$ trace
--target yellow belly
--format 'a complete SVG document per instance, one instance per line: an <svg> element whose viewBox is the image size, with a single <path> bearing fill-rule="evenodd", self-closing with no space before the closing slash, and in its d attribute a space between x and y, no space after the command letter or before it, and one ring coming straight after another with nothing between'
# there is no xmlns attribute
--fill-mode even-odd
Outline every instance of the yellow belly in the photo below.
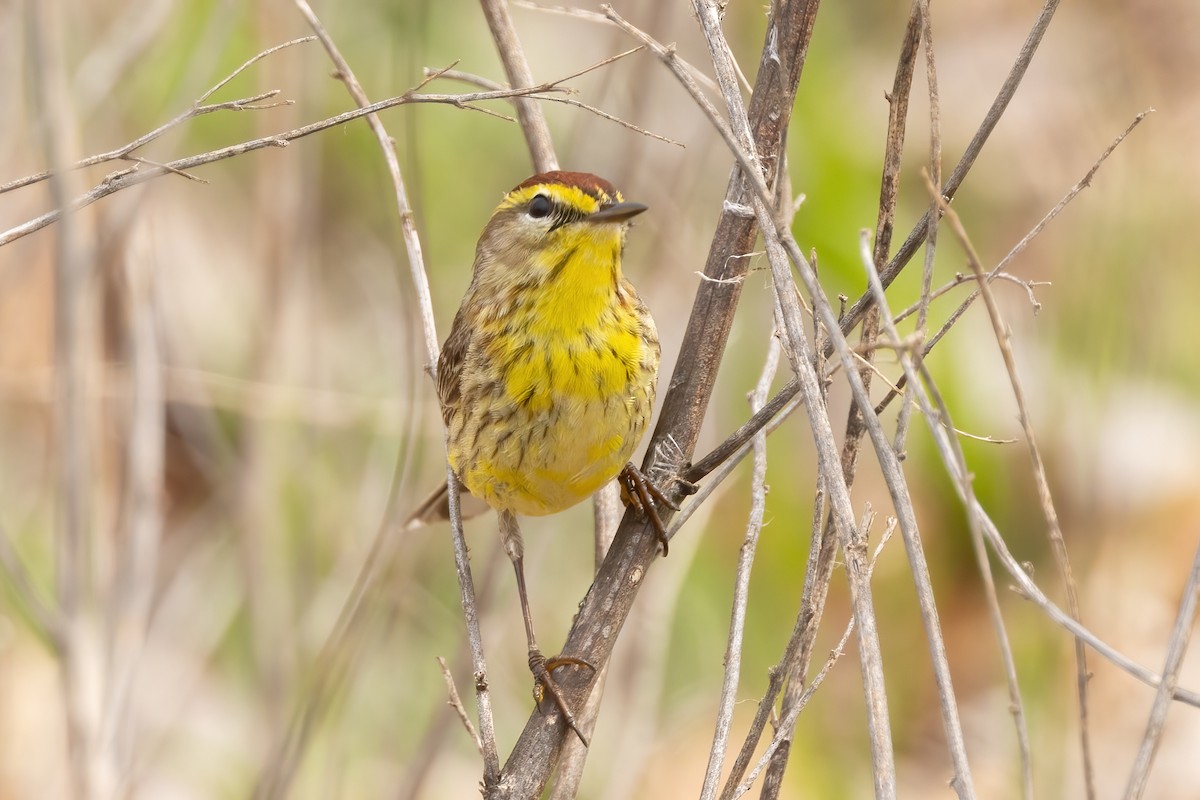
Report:
<svg viewBox="0 0 1200 800"><path fill-rule="evenodd" d="M549 410L530 415L515 409L507 426L494 425L479 432L472 454L460 453L463 468L455 467L469 490L493 507L527 515L543 515L561 511L587 498L621 471L644 431L646 414L632 414L631 406L619 398L608 402L561 397Z"/></svg>
<svg viewBox="0 0 1200 800"><path fill-rule="evenodd" d="M651 414L659 349L652 322L630 309L628 316L614 315L614 324L576 336L544 337L535 327L516 325L509 328L529 332L525 335L498 338L468 355L478 363L465 371L459 412L450 420L450 462L467 489L493 507L526 515L543 515L558 512L586 499L620 472L640 441Z"/></svg>

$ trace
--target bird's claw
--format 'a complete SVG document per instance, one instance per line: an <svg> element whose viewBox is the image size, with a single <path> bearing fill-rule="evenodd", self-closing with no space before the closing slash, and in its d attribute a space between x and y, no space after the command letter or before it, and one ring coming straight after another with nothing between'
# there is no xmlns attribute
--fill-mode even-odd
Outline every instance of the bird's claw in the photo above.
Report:
<svg viewBox="0 0 1200 800"><path fill-rule="evenodd" d="M556 656L548 659L535 649L530 649L528 657L529 667L534 677L533 697L539 710L547 694L551 697L561 713L568 728L573 731L585 747L590 746L587 738L578 726L574 715L561 693L551 674L556 669L566 666L581 666L595 672L595 668L587 661L569 656Z"/></svg>

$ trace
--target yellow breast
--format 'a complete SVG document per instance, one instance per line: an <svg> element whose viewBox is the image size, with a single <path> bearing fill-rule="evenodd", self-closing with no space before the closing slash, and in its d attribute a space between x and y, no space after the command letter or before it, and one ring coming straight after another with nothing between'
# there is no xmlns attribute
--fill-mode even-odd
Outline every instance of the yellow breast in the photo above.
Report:
<svg viewBox="0 0 1200 800"><path fill-rule="evenodd" d="M620 240L582 236L564 240L561 247L541 255L554 278L534 287L513 289L511 300L497 304L504 311L482 320L465 365L460 420L451 420L451 464L470 491L495 507L530 515L552 514L587 498L618 473L630 457L645 430L651 411L658 360L658 342L653 323L631 286L621 278L618 265Z"/></svg>

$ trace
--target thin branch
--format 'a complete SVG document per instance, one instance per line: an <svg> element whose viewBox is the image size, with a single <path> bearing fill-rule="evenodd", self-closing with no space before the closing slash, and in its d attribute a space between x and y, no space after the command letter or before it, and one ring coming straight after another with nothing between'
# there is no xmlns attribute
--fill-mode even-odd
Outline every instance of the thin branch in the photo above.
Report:
<svg viewBox="0 0 1200 800"><path fill-rule="evenodd" d="M565 104L584 109L604 119L611 121L628 129L654 139L683 148L686 146L680 141L652 132L609 113L583 102L570 98L547 96L541 99ZM504 89L503 85L476 75L456 70L444 70L437 77L456 80L478 86L486 91L494 91ZM643 49L639 47L632 49L610 59L612 60ZM427 68L426 75L430 74Z"/></svg>
<svg viewBox="0 0 1200 800"><path fill-rule="evenodd" d="M893 322L898 323L918 312L922 305L929 305L925 300L932 301L967 283L975 284L975 276L959 272L952 279L936 289L932 289L929 293L916 303L895 314ZM1052 285L1050 281L1037 281L1027 280L1007 272L998 272L994 269L989 275L990 279L1010 282L1025 289L1035 314L1042 308L1034 293L1035 287Z"/></svg>
<svg viewBox="0 0 1200 800"><path fill-rule="evenodd" d="M437 660L447 688L447 703L455 712L458 718L473 741L481 756L486 758L482 741L464 707L456 687L453 676L443 657L438 656Z"/></svg>
<svg viewBox="0 0 1200 800"><path fill-rule="evenodd" d="M1130 124L1106 149L1093 164L1084 177L1073 186L1064 196L997 264L986 276L989 283L999 279L1012 280L1025 288L1036 315L1041 306L1034 296L1032 287L1043 283L1015 279L1003 270L1051 220L1055 218L1071 200L1087 187L1098 170L1116 148L1154 109L1149 109L1138 114ZM965 313L979 295L977 287L955 310L936 333L927 342L922 352L922 358L926 357ZM895 393L889 393L875 409L879 414L896 397ZM956 276L954 284L977 280L973 276ZM897 382L897 387L903 389L908 376L902 376ZM842 322L844 332L849 318L843 315ZM897 321L912 311L910 309L897 316Z"/></svg>
<svg viewBox="0 0 1200 800"><path fill-rule="evenodd" d="M667 65L720 132L741 165L744 181L752 191L751 200L763 231L792 368L799 378L809 424L818 448L818 470L826 477L837 533L843 551L858 634L860 665L870 739L876 798L895 798L895 769L883 668L870 585L866 581L865 532L856 527L846 480L839 480L837 448L811 357L802 321L802 312L782 254L770 209L773 198L763 178L763 168L755 153L751 129L734 74L729 48L720 27L719 12L714 2L695 1L694 5L712 57L730 121L728 126L684 71L672 66L669 50L642 33L638 34ZM810 294L816 303L818 294L810 288Z"/></svg>
<svg viewBox="0 0 1200 800"><path fill-rule="evenodd" d="M711 800L715 797L723 767L740 677L741 656L749 594L750 575L765 512L767 459L765 434L761 432L754 438L754 464L751 482L751 508L736 568L731 618L724 663L724 677L718 704L716 728L701 791L701 800ZM780 352L779 339L772 334L763 369L758 383L750 396L751 409L756 412L763 406L778 367Z"/></svg>
<svg viewBox="0 0 1200 800"><path fill-rule="evenodd" d="M868 409L871 403L859 375L853 368L853 356L815 274L791 235L790 227L771 215L772 196L763 179L752 151L743 150L737 137L708 105L698 100L711 121L726 140L740 165L765 237L779 301L788 311L784 318L793 352L798 356L805 340L794 290L786 289L792 278L781 258L783 250L798 270L813 301L814 311L820 315L830 335L830 341L842 362L856 402ZM865 420L898 517L918 596L937 683L944 726L956 775L951 783L962 798L974 796L959 720L927 568L911 502L897 458L876 417ZM869 611L870 588L854 580L862 576L861 552L856 552L853 518L847 519L845 487L834 481L830 489L835 514L842 517L837 524L847 562L847 574L851 579L851 595L859 625L860 655L869 707L877 796L894 796L894 772L890 772L890 734L878 725L887 720L881 678L871 674L879 669L879 654L866 652L877 639L874 630L864 632L862 628L875 622ZM832 447L832 434L825 443L828 419L810 410L810 423L819 445L819 458L829 464L826 447ZM795 358L803 385L811 364L805 359ZM680 79L695 98L694 83ZM731 118L738 119L729 92Z"/></svg>
<svg viewBox="0 0 1200 800"><path fill-rule="evenodd" d="M478 613L466 542L463 534L456 475L447 462L448 498L456 566L471 652L479 718L479 740L484 762L484 782L488 783L497 780L499 773L499 762ZM430 373L436 378L438 342L427 275L425 271L421 246L392 138L387 133L377 115L369 114L367 121L380 145L391 176L412 277L417 290ZM320 39L346 88L360 108L371 108L371 103L349 65L306 0L295 0L296 6Z"/></svg>
<svg viewBox="0 0 1200 800"><path fill-rule="evenodd" d="M1174 689L1177 685L1196 615L1198 596L1200 592L1200 548L1198 546L1183 593L1163 666L1162 679L1154 700L1144 736L1128 780L1124 796L1125 800L1140 800L1144 792L1152 764L1162 736Z"/></svg>
<svg viewBox="0 0 1200 800"><path fill-rule="evenodd" d="M1009 280L1025 289L1036 312L1041 307L1033 293L1033 287L1045 285L1049 282L1024 280L1003 271L1015 256L1084 188L1088 186L1099 168L1112 152L1154 108L1140 113L1101 155L1088 171L1042 219L988 274L988 281ZM800 389L798 383L793 380L783 387L770 403L734 432L723 442L685 471L682 477L693 482L699 481L746 441L750 440L756 432L795 397ZM957 322L978 295L977 289L963 302L937 332L926 343L921 354L924 359ZM930 299L934 299L965 283L976 281L975 277L959 273L952 281L931 293ZM843 313L840 317L840 326L843 334L848 334L858 319L851 314ZM876 407L876 414L881 414L898 394L891 391ZM893 322L898 322L917 312L920 302L895 315ZM897 389L903 389L908 379L902 374L896 384Z"/></svg>
<svg viewBox="0 0 1200 800"><path fill-rule="evenodd" d="M116 149L79 160L70 169L77 170L114 160L126 158L134 151L152 142L190 119L220 110L258 110L292 103L288 102L260 105L261 101L277 96L280 90L271 90L245 98L206 105L206 100L256 62L278 51L298 44L315 41L315 35L291 40L262 51L239 67L194 101L192 107L150 132ZM0 185L0 194L27 186L46 179L50 176L49 170Z"/></svg>
<svg viewBox="0 0 1200 800"><path fill-rule="evenodd" d="M175 171L184 171L268 147L285 147L292 141L389 108L416 103L446 104L479 111L473 104L484 101L522 97L545 99L546 95L570 91L559 85L569 77L528 88L458 94L444 94L408 93L345 112L289 131L244 142L144 169L128 169L114 172L87 192L68 203L0 234L0 247L58 221L62 216L64 208L71 211L78 210L114 193ZM596 65L575 73L574 78L591 70Z"/></svg>
<svg viewBox="0 0 1200 800"><path fill-rule="evenodd" d="M751 416L749 420L732 433L715 448L684 471L683 479L697 484L754 438L758 432L783 413L799 393L799 382L794 377L767 403Z"/></svg>
<svg viewBox="0 0 1200 800"><path fill-rule="evenodd" d="M916 388L916 397L933 435L934 442L952 479L952 484L967 510L969 520L977 524L1021 595L1035 604L1053 622L1084 641L1106 659L1139 681L1156 688L1164 684L1162 677L1141 666L1105 642L1052 602L1034 582L1025 568L1012 554L994 522L971 491L970 480L961 452L954 440L945 433L950 420L948 409L940 402L935 410L920 381L916 381L916 369L906 355L902 354L900 360L911 385ZM1173 699L1200 708L1200 693L1177 687L1169 688ZM870 290L886 310L886 302L881 280L867 259L868 272L872 282ZM922 364L919 371L928 375Z"/></svg>
<svg viewBox="0 0 1200 800"><path fill-rule="evenodd" d="M1009 280L1025 289L1036 312L1040 306L1033 294L1033 287L1045 285L1049 282L1023 280L1003 270L1020 251L1083 189L1088 186L1099 168L1113 151L1153 109L1148 109L1137 116L1092 165L1085 176L1073 186L1055 206L1009 252L988 274L988 281ZM800 385L794 380L784 386L766 406L730 435L719 445L686 470L682 477L690 482L698 482L745 442L749 440L798 394ZM925 344L921 354L922 359L926 358L960 318L978 296L978 289L964 300L944 324ZM960 273L951 281L931 293L932 300L965 283L977 281L974 276ZM849 334L855 320L850 314L841 314L840 325L843 334ZM880 415L899 393L891 391L876 407L875 412ZM895 315L893 322L898 322L918 311L918 303ZM908 377L902 374L896 382L896 389L903 389Z"/></svg>
<svg viewBox="0 0 1200 800"><path fill-rule="evenodd" d="M1033 800L1034 792L1032 753L1023 699L1021 695L1016 663L1005 625L1002 610L983 537L976 519L969 523L972 547L983 588L990 621L999 647L1009 698L1009 706L1015 729L1021 768L1022 789L1025 800ZM940 104L930 6L929 0L919 0L923 22L923 33L930 112L930 150L929 173L934 185L942 185L942 158ZM921 293L917 308L916 332L923 339L927 330L928 307L932 299L932 281L940 214L936 199L930 200ZM896 451L902 453L911 412L914 407L913 399L906 395L897 420ZM918 353L914 362L920 368L922 356ZM895 323L885 326L895 336ZM1032 302L1036 304L1030 287L1026 286ZM970 493L973 489L968 482L966 489ZM941 421L943 425L949 425L948 418ZM967 435L955 429L957 435Z"/></svg>
<svg viewBox="0 0 1200 800"><path fill-rule="evenodd" d="M394 536L387 536L399 474L397 468L385 514L372 548L336 624L319 657L315 671L317 678L315 689L298 710L275 762L281 766L278 776L268 776L268 782L261 782L255 796L276 796L281 790L279 783L293 771L313 720L326 704L329 687L341 680L348 660L343 654L367 590L373 581L385 542L394 541ZM381 127L375 127L391 169L412 273L423 315L425 338L431 373L436 362L437 339L433 324L432 310L419 242L391 142ZM451 483L450 506L452 529L455 534L455 550L469 629L478 632L478 621L465 544L462 536L457 493ZM366 100L351 71L320 24L305 5L298 3L322 38L343 79L361 104ZM481 739L486 743L490 737L494 754L494 736L489 737L490 717L490 701L486 692L486 678L483 669L475 669L475 682L480 698ZM482 664L481 638L468 635L475 664ZM363 115L377 108L380 103L357 112ZM485 776L494 779L495 771L485 768ZM498 757L493 756L493 762L498 768Z"/></svg>
<svg viewBox="0 0 1200 800"><path fill-rule="evenodd" d="M1043 7L1026 38L1012 67L992 104L968 146L941 190L941 194L949 203L963 182L1017 90L1051 22L1060 0L1045 0ZM889 286L925 240L931 218L928 211L914 228L880 274L884 287ZM840 319L843 331L853 328L862 318L868 306L873 302L871 293L868 289Z"/></svg>
<svg viewBox="0 0 1200 800"><path fill-rule="evenodd" d="M918 0L915 7L919 12L922 25L921 37L926 58L926 78L929 103L930 142L929 171L935 184L940 186L942 170L940 103L929 0ZM921 289L918 304L916 335L923 340L927 329L928 308L931 296L939 216L931 200L931 222L927 229ZM894 449L899 453L904 453L911 412L913 407L911 398L905 397L897 418Z"/></svg>
<svg viewBox="0 0 1200 800"><path fill-rule="evenodd" d="M605 14L588 9L576 7L541 5L527 0L511 0L514 6L545 13L566 16L606 26L615 26L615 22ZM676 60L700 84L715 93L719 93L719 88L714 80L698 68L677 55Z"/></svg>
<svg viewBox="0 0 1200 800"><path fill-rule="evenodd" d="M721 798L737 798L747 793L759 775L773 760L778 752L785 747L801 713L844 652L854 628L854 619L851 618L838 642L812 680L786 712L777 725L775 734L757 763L743 781L734 787L731 783L727 785L727 791ZM877 559L892 536L896 526L896 520L891 518L870 560L867 578L872 576ZM868 528L873 515L868 506L863 523L864 530Z"/></svg>
<svg viewBox="0 0 1200 800"><path fill-rule="evenodd" d="M1018 408L1018 417L1028 446L1029 456L1052 550L1066 593L1070 614L1077 620L1082 620L1077 587L1074 579L1065 542L1050 490L1046 471L1036 439L1022 383L1019 376L1008 330L977 254L957 214L944 203L933 184L927 182L932 196L940 205L950 226L967 254L997 340ZM1086 653L1083 641L1076 636L1075 645L1076 669L1076 688L1079 705L1081 750L1086 791L1089 798L1095 798L1095 777L1090 744L1088 694L1087 685L1089 680Z"/></svg>

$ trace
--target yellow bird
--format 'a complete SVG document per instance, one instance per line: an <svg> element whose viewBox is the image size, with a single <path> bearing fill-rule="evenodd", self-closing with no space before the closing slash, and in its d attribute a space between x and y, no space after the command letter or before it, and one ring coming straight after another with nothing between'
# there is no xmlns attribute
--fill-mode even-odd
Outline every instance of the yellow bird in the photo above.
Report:
<svg viewBox="0 0 1200 800"><path fill-rule="evenodd" d="M568 509L620 475L627 500L650 518L666 553L667 539L655 503L676 507L628 461L649 424L661 352L655 323L633 287L622 275L622 257L629 221L647 207L625 200L610 182L589 173L556 171L532 176L510 191L493 213L478 242L471 281L438 361L437 391L448 433L448 458L453 471L468 492L498 512L502 540L515 569L529 648L529 663L538 686L552 696L570 728L587 744L550 674L559 665L584 663L567 657L547 660L537 647L525 586L522 542L515 514L546 515ZM447 515L445 486L419 507L410 522L418 523Z"/></svg>

